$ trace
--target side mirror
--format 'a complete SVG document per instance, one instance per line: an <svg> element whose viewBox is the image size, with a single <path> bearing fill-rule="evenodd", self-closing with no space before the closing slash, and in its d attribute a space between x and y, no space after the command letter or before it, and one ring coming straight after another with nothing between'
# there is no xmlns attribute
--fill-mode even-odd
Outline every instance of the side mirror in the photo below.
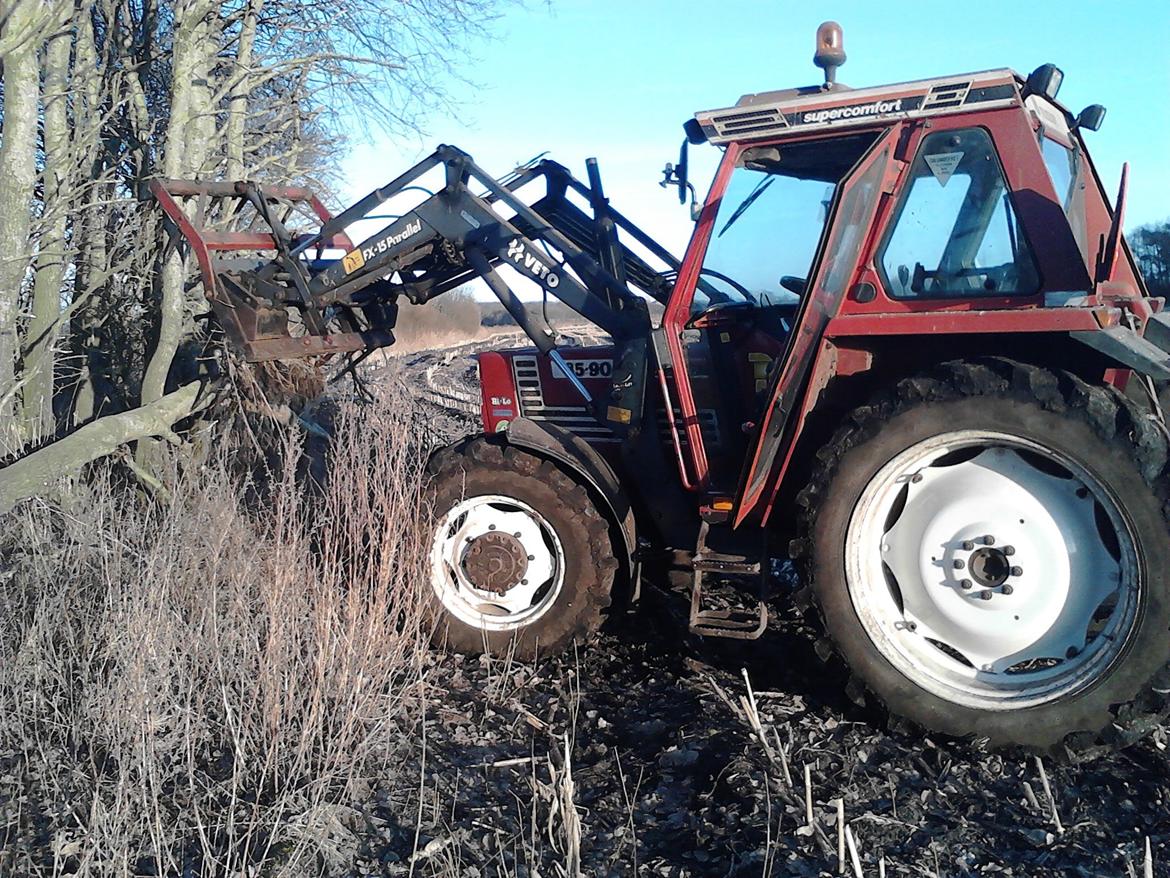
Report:
<svg viewBox="0 0 1170 878"><path fill-rule="evenodd" d="M780 280L780 284L784 289L793 293L799 296L803 296L807 287L807 278L792 276L783 276Z"/></svg>
<svg viewBox="0 0 1170 878"><path fill-rule="evenodd" d="M1102 125L1106 112L1106 108L1098 104L1094 104L1086 107L1077 115L1075 122L1075 127L1094 131L1098 131Z"/></svg>
<svg viewBox="0 0 1170 878"><path fill-rule="evenodd" d="M680 147L678 162L675 168L675 180L678 191L678 197L680 205L686 203L686 199L688 184L688 141L684 139Z"/></svg>
<svg viewBox="0 0 1170 878"><path fill-rule="evenodd" d="M664 177L658 184L664 188L671 186L676 186L680 204L686 204L688 191L690 195L690 215L692 221L697 221L702 209L698 203L695 189L688 179L688 140L684 139L680 149L677 166L667 162L662 172Z"/></svg>

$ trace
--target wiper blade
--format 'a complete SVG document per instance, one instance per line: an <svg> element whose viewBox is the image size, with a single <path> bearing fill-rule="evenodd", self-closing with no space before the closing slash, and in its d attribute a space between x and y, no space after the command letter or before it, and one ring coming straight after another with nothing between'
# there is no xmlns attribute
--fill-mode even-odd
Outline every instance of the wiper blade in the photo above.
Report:
<svg viewBox="0 0 1170 878"><path fill-rule="evenodd" d="M746 211L775 180L775 176L768 176L759 182L752 191L736 209L726 222L718 233L716 237L721 237Z"/></svg>

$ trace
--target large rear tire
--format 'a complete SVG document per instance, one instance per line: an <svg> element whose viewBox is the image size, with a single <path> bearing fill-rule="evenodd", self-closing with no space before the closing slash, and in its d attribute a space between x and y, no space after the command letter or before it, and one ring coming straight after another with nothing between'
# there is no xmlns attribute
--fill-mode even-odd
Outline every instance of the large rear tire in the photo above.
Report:
<svg viewBox="0 0 1170 878"><path fill-rule="evenodd" d="M610 528L584 486L551 461L486 438L475 438L438 453L432 461L429 598L437 614L435 642L467 654L512 652L521 660L561 652L574 641L586 639L601 626L617 566L610 540Z"/></svg>
<svg viewBox="0 0 1170 878"><path fill-rule="evenodd" d="M819 471L801 496L811 591L833 645L861 686L891 713L945 734L1048 751L1095 742L1124 743L1118 729L1141 729L1142 719L1158 706L1170 653L1170 527L1167 522L1167 443L1161 431L1115 391L1088 385L1077 377L1002 360L947 364L929 374L899 382L892 392L855 412L821 455Z"/></svg>

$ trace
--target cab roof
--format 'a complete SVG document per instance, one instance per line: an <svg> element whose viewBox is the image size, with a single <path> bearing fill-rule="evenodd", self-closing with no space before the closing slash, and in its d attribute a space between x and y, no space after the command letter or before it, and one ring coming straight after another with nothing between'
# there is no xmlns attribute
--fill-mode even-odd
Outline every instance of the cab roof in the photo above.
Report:
<svg viewBox="0 0 1170 878"><path fill-rule="evenodd" d="M864 126L885 120L916 118L1021 105L1024 80L1012 70L1004 68L859 89L838 84L772 91L743 95L733 107L697 112L695 117L707 141L717 145L738 141L749 141L821 130Z"/></svg>

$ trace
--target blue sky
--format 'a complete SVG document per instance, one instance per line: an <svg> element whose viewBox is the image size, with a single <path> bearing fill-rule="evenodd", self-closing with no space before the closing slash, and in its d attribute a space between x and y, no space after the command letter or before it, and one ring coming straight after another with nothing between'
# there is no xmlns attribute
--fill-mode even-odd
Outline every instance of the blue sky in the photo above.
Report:
<svg viewBox="0 0 1170 878"><path fill-rule="evenodd" d="M1026 72L1049 60L1066 72L1060 99L1075 111L1090 103L1103 103L1109 110L1102 131L1088 134L1090 149L1109 190L1115 192L1123 160L1131 163L1127 228L1170 217L1170 2L1149 0L1103 3L1080 0L981 0L975 3L792 2L668 0L529 0L527 7L511 7L493 27L494 37L478 45L464 74L476 84L452 88L458 105L451 115L430 118L424 135L409 138L378 136L371 143L355 144L342 166L352 199L389 180L441 142L453 143L470 152L485 169L498 176L544 149L583 178L585 157L598 156L606 189L613 204L677 252L684 247L691 228L686 209L657 184L664 161L676 159L684 120L698 110L730 105L743 93L817 83L821 72L811 62L815 29L822 20L834 19L843 24L848 61L838 76L843 83L859 87L1000 67ZM715 147L692 148L692 178L703 194L719 155Z"/></svg>

